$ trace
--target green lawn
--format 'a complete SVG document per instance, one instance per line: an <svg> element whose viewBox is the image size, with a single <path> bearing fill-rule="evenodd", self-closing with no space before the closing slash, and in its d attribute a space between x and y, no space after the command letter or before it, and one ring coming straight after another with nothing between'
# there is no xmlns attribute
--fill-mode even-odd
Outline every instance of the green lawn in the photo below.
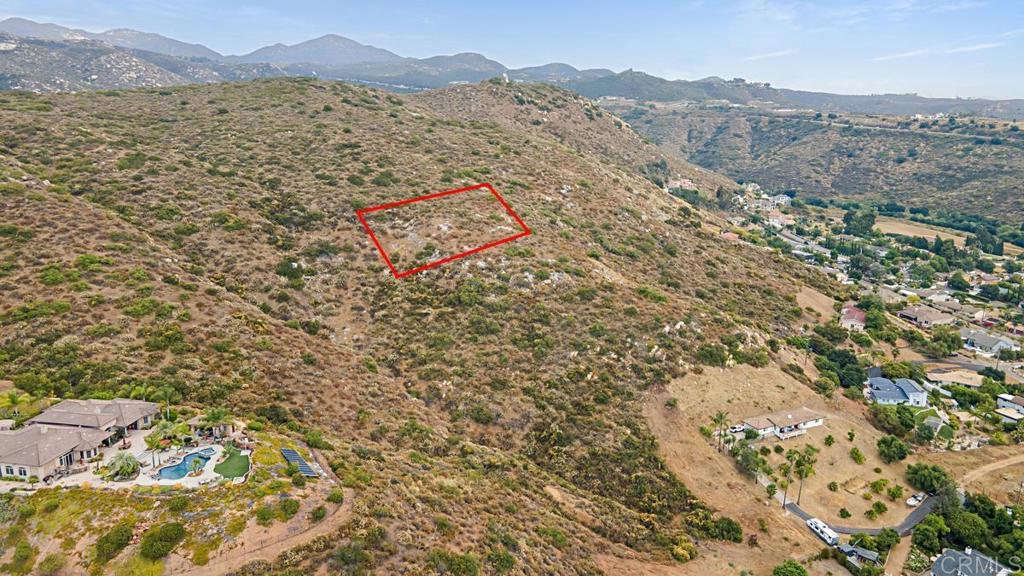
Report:
<svg viewBox="0 0 1024 576"><path fill-rule="evenodd" d="M230 447L226 449L228 456L224 461L215 466L214 471L226 478L234 478L243 476L248 472L250 464L248 456L240 454L236 448Z"/></svg>
<svg viewBox="0 0 1024 576"><path fill-rule="evenodd" d="M932 407L927 408L919 408L915 415L915 422L918 424L922 423L927 417L932 416L938 416L937 411Z"/></svg>

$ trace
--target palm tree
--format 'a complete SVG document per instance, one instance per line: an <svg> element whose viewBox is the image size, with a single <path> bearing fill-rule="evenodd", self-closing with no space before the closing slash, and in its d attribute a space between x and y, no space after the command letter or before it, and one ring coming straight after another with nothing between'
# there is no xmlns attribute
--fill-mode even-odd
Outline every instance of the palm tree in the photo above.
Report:
<svg viewBox="0 0 1024 576"><path fill-rule="evenodd" d="M18 416L21 413L18 407L24 400L24 398L18 390L10 390L7 394L7 401L9 410L14 416Z"/></svg>
<svg viewBox="0 0 1024 576"><path fill-rule="evenodd" d="M716 425L716 431L718 435L718 451L721 452L724 433L724 428L728 421L728 413L720 410L715 413L712 418L712 423Z"/></svg>
<svg viewBox="0 0 1024 576"><path fill-rule="evenodd" d="M791 481L792 466L790 462L786 462L779 465L779 471L783 478L779 482L782 486L784 490L782 507L783 505L783 509L787 505L788 491Z"/></svg>
<svg viewBox="0 0 1024 576"><path fill-rule="evenodd" d="M205 413L201 420L202 424L213 429L213 434L216 439L219 435L219 430L223 424L230 422L231 416L228 410L224 408L212 408Z"/></svg>
<svg viewBox="0 0 1024 576"><path fill-rule="evenodd" d="M811 476L815 473L814 467L817 461L816 456L818 449L808 444L799 454L797 458L797 464L795 468L795 472L800 481L797 503L799 505L801 500L803 484L805 479Z"/></svg>
<svg viewBox="0 0 1024 576"><path fill-rule="evenodd" d="M165 419L170 419L169 407L170 403L175 402L180 398L180 394L171 386L165 385L153 392L151 396L155 401L165 403Z"/></svg>
<svg viewBox="0 0 1024 576"><path fill-rule="evenodd" d="M111 460L108 464L109 476L115 480L127 479L133 476L138 472L140 465L137 459L128 452L118 452Z"/></svg>
<svg viewBox="0 0 1024 576"><path fill-rule="evenodd" d="M190 472L194 475L201 469L203 468L204 464L202 460L198 458L193 458L189 464Z"/></svg>
<svg viewBox="0 0 1024 576"><path fill-rule="evenodd" d="M157 452L162 446L163 441L174 434L175 425L167 420L159 420L153 427L150 433L146 436L144 440L151 453L152 460L154 468L158 464L156 456Z"/></svg>
<svg viewBox="0 0 1024 576"><path fill-rule="evenodd" d="M153 385L138 385L133 387L132 387L129 393L129 398L134 399L146 400L153 395L156 389Z"/></svg>

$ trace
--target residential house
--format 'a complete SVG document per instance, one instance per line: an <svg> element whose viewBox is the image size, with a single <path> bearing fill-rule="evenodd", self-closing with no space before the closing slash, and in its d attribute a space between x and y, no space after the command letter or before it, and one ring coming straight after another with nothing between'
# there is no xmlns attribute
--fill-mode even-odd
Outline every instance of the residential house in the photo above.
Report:
<svg viewBox="0 0 1024 576"><path fill-rule="evenodd" d="M110 400L64 400L29 420L28 424L44 424L57 426L87 428L99 430L112 430L117 429L122 432L147 428L152 425L159 410L158 403L118 398Z"/></svg>
<svg viewBox="0 0 1024 576"><path fill-rule="evenodd" d="M931 371L926 373L926 379L930 382L943 388L951 386L960 386L974 389L978 388L982 385L984 377L976 372L965 370L951 370L947 371Z"/></svg>
<svg viewBox="0 0 1024 576"><path fill-rule="evenodd" d="M879 553L856 546L848 544L840 544L837 548L847 559L853 565L858 568L864 565L878 565L880 562L880 555Z"/></svg>
<svg viewBox="0 0 1024 576"><path fill-rule="evenodd" d="M1004 421L1010 421L1017 422L1021 419L1024 419L1024 397L1004 393L997 396L997 412L1002 416ZM1007 412L1016 412L1016 415Z"/></svg>
<svg viewBox="0 0 1024 576"><path fill-rule="evenodd" d="M1024 421L1024 414L1016 410L1009 408L998 408L994 410L994 414L998 415L1003 423L1018 424L1022 421Z"/></svg>
<svg viewBox="0 0 1024 576"><path fill-rule="evenodd" d="M697 186L691 179L685 178L675 178L673 179L669 179L667 183L667 188L672 189L697 190Z"/></svg>
<svg viewBox="0 0 1024 576"><path fill-rule="evenodd" d="M852 302L847 302L843 307L841 312L840 325L844 328L848 330L860 332L865 330L866 324L866 312L858 307Z"/></svg>
<svg viewBox="0 0 1024 576"><path fill-rule="evenodd" d="M804 407L794 409L781 411L762 416L746 419L743 423L746 428L756 430L760 439L772 435L782 440L805 434L807 429L822 425L825 417Z"/></svg>
<svg viewBox="0 0 1024 576"><path fill-rule="evenodd" d="M0 472L5 477L31 478L44 479L61 470L67 470L77 462L81 463L99 454L99 449L112 436L113 432L92 429L42 425L30 425L17 430L7 431L0 431Z"/></svg>
<svg viewBox="0 0 1024 576"><path fill-rule="evenodd" d="M952 315L942 312L930 307L922 305L917 305L906 308L898 312L897 316L906 320L922 328L929 329L936 326L949 325L953 324L955 319Z"/></svg>
<svg viewBox="0 0 1024 576"><path fill-rule="evenodd" d="M975 330L967 328L960 329L960 335L964 342L964 347L977 353L987 357L992 357L997 356L1002 350L1017 351L1021 349L1020 345L1013 341L1006 338L995 336L981 330Z"/></svg>
<svg viewBox="0 0 1024 576"><path fill-rule="evenodd" d="M774 210L768 214L768 221L769 225L779 229L794 225L796 220L791 216L783 213L777 210Z"/></svg>
<svg viewBox="0 0 1024 576"><path fill-rule="evenodd" d="M145 428L151 425L159 410L156 403L125 399L107 400L65 400L29 420L26 426L20 429L0 431L0 472L4 476L44 479L58 472L65 472L76 463L81 463L99 454L102 447L112 445L128 431Z"/></svg>
<svg viewBox="0 0 1024 576"><path fill-rule="evenodd" d="M884 405L906 405L925 408L928 404L927 393L922 387L912 380L904 378L899 378L894 381L884 378L868 378L868 386L867 395L877 403Z"/></svg>
<svg viewBox="0 0 1024 576"><path fill-rule="evenodd" d="M934 562L931 569L931 576L1009 576L1014 571L1003 566L996 561L967 547L963 552L952 549L945 549L941 555Z"/></svg>
<svg viewBox="0 0 1024 576"><path fill-rule="evenodd" d="M963 304L956 299L946 294L939 294L929 298L930 306L941 311L958 316L966 320L974 322L980 322L984 320L986 316L986 312L984 309L967 304Z"/></svg>

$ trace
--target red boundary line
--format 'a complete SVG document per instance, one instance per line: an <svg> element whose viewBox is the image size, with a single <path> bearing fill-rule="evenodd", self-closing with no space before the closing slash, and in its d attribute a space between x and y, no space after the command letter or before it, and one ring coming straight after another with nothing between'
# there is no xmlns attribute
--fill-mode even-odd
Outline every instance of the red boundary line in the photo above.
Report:
<svg viewBox="0 0 1024 576"><path fill-rule="evenodd" d="M356 210L357 217L395 278L400 279L465 257L518 239L532 234L531 230L490 183L482 183L471 186L415 197ZM400 271L396 268L366 219L365 215L370 213L398 207L409 204L476 190L484 188L488 190L498 201L505 210L517 223L524 230L514 235L496 240L460 253L449 256L408 270Z"/></svg>

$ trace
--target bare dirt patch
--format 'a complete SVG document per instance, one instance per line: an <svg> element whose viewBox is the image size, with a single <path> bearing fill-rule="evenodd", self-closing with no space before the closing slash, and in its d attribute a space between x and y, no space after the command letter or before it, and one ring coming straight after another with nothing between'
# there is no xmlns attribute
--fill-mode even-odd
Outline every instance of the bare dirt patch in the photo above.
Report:
<svg viewBox="0 0 1024 576"><path fill-rule="evenodd" d="M810 287L803 286L796 296L796 301L803 311L801 320L805 322L820 323L826 323L835 315L834 300L830 297Z"/></svg>
<svg viewBox="0 0 1024 576"><path fill-rule="evenodd" d="M1007 505L1016 503L1016 492L1021 486L1021 482L1024 477L1024 455L1017 446L988 446L983 448L972 450L929 454L924 457L925 461L941 465L969 492L984 493L996 501Z"/></svg>

